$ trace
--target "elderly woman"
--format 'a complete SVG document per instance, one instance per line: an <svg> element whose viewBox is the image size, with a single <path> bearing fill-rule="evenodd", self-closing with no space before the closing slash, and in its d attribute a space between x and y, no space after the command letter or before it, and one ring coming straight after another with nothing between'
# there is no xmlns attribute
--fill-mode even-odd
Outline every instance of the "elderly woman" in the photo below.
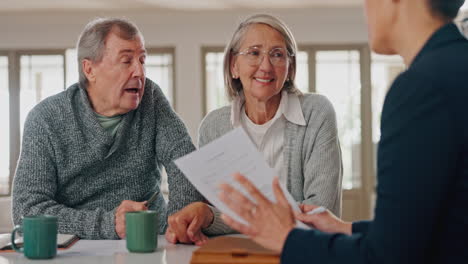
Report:
<svg viewBox="0 0 468 264"><path fill-rule="evenodd" d="M468 118L466 107L468 92L466 81L468 74L468 42L452 22L464 0L426 0L422 1L406 0L365 0L371 47L377 53L401 55L408 69L396 78L386 97L382 113L381 134L378 157L378 176L377 199L374 220L351 223L341 221L328 211L310 215L306 213L317 207L312 205L302 205L303 214L297 214L298 219L313 226L318 230L303 230L294 228L295 221L294 216L279 187L277 179L273 183L278 203L271 203L242 175L235 176L255 200L256 204L228 185L223 185L220 198L250 224L243 225L228 217L223 217L230 226L248 235L260 244L281 253L281 263L468 263L467 239L468 235L468 133Z"/></svg>
<svg viewBox="0 0 468 264"><path fill-rule="evenodd" d="M325 207L340 216L341 208L341 191L342 171L340 151L337 133L335 112L330 102L323 96L315 94L303 94L295 87L296 60L297 48L296 43L290 31L284 23L273 16L260 14L249 17L239 25L225 51L224 64L224 78L231 105L216 110L208 114L202 122L199 132L199 145L203 146L237 127L242 127L268 163L276 172L280 181L289 191L298 203L317 204ZM205 234L221 234L232 232L220 219L219 211L202 203L194 203L169 218L169 228L165 236L171 242L196 242L207 239L200 231L202 227Z"/></svg>

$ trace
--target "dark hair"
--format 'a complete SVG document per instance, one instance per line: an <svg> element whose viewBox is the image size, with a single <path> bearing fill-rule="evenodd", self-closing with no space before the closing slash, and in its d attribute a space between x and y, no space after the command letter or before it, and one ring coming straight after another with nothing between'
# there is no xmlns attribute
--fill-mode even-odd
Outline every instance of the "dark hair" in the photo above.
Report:
<svg viewBox="0 0 468 264"><path fill-rule="evenodd" d="M453 20L457 15L460 8L466 0L427 0L429 5L429 7L433 15L437 16L445 20Z"/></svg>

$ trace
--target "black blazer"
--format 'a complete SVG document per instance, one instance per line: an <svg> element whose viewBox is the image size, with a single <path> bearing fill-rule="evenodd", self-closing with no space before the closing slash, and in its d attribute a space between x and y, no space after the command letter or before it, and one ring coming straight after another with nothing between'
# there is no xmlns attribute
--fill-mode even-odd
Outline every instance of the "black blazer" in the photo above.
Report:
<svg viewBox="0 0 468 264"><path fill-rule="evenodd" d="M434 33L405 72L399 75L388 92L383 108L381 124L381 138L378 151L378 171L377 200L374 220L353 223L353 235L333 234L295 229L290 233L285 244L281 258L283 263L399 263L468 263L468 76L468 42L453 23L449 23Z"/></svg>

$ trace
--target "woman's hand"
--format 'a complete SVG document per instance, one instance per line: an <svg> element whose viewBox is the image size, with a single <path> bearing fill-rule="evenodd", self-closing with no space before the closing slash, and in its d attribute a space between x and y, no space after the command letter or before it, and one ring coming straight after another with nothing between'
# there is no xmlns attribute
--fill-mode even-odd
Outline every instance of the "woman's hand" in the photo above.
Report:
<svg viewBox="0 0 468 264"><path fill-rule="evenodd" d="M301 204L300 207L302 213L296 213L296 219L312 227L324 232L331 233L342 233L346 234L351 235L352 231L352 224L348 222L345 222L338 218L334 215L328 210L324 212L316 214L308 215L307 212L311 211L319 207L318 206L312 205Z"/></svg>
<svg viewBox="0 0 468 264"><path fill-rule="evenodd" d="M219 195L220 199L232 210L250 224L248 225L241 224L223 213L222 219L231 227L248 236L261 245L280 253L282 249L288 234L295 226L295 221L293 212L281 189L277 177L273 182L273 189L277 202L273 203L260 192L250 181L240 174L236 173L234 177L247 191L255 200L255 203L228 184L222 184L220 187L222 191Z"/></svg>

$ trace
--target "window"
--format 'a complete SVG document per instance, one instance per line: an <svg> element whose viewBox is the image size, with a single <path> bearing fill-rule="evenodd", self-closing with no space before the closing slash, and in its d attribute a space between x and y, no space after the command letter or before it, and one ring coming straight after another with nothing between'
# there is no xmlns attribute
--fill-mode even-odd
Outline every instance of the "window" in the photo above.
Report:
<svg viewBox="0 0 468 264"><path fill-rule="evenodd" d="M296 75L295 79L297 88L298 88L301 92L306 93L310 91L309 84L309 64L308 59L309 55L307 52L303 51L299 51L296 55Z"/></svg>
<svg viewBox="0 0 468 264"><path fill-rule="evenodd" d="M25 120L29 111L43 99L60 92L65 89L64 70L64 54L59 55L21 55L20 60L20 130L22 135Z"/></svg>
<svg viewBox="0 0 468 264"><path fill-rule="evenodd" d="M370 75L370 54L367 45L313 45L302 47L309 53L309 67L313 68L309 72L310 84L314 89L309 90L326 96L331 102L336 112L338 133L342 155L343 169L343 211L342 217L349 221L369 218L371 213L373 186L375 176L372 143L372 133Z"/></svg>
<svg viewBox="0 0 468 264"><path fill-rule="evenodd" d="M174 49L170 48L165 49L149 49L148 52L145 64L146 64L146 76L150 79L157 83L164 93L169 101L173 106L175 105L174 94L174 71Z"/></svg>
<svg viewBox="0 0 468 264"><path fill-rule="evenodd" d="M378 146L377 145L380 139L380 121L381 113L386 93L396 77L406 68L401 57L399 56L385 56L372 53L372 59L372 66L371 70L372 74L372 112L373 134L372 139L374 146Z"/></svg>
<svg viewBox="0 0 468 264"><path fill-rule="evenodd" d="M203 83L205 93L204 94L205 114L210 112L216 109L229 104L227 95L224 83L223 68L223 60L224 54L222 46L217 48L202 48L202 54L204 70Z"/></svg>
<svg viewBox="0 0 468 264"><path fill-rule="evenodd" d="M64 50L38 51L16 51L12 50L8 52L8 58L5 56L0 56L0 110L2 114L0 116L0 121L5 128L0 133L0 146L2 150L0 153L0 195L9 195L11 190L10 184L12 181L20 151L21 139L25 119L30 110L40 101L49 96L55 94L64 90Z"/></svg>
<svg viewBox="0 0 468 264"><path fill-rule="evenodd" d="M360 156L361 152L361 117L360 113L361 97L361 88L359 51L353 50L340 50L338 51L317 51L316 56L316 92L325 95L333 103L337 117L337 124L342 154L343 166L343 188L347 189L360 188L361 167L360 164L361 160Z"/></svg>
<svg viewBox="0 0 468 264"><path fill-rule="evenodd" d="M9 108L9 97L8 58L7 56L0 56L0 120L0 124L2 124L2 128L0 132L0 195L5 195L9 193L10 157L10 144L9 137L10 139Z"/></svg>
<svg viewBox="0 0 468 264"><path fill-rule="evenodd" d="M168 100L175 109L175 90L174 86L175 74L174 62L175 52L173 48L151 48L147 50L148 54L145 63L146 73L146 77L157 83ZM169 193L168 185L167 174L163 166L163 169L161 175L161 191L167 202L168 199L168 191Z"/></svg>
<svg viewBox="0 0 468 264"><path fill-rule="evenodd" d="M79 81L78 67L77 54L77 50L75 49L68 49L65 51L66 65L66 87L68 87Z"/></svg>

